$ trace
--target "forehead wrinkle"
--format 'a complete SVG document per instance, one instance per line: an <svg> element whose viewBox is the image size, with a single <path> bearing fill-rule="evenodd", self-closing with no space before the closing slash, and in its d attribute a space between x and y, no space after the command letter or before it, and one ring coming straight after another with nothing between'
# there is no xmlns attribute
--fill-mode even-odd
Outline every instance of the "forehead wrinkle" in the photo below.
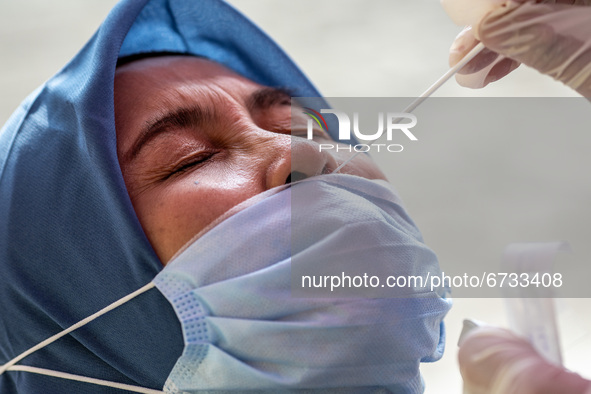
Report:
<svg viewBox="0 0 591 394"><path fill-rule="evenodd" d="M221 84L210 81L209 85L201 85L198 80L195 84L178 84L169 92L165 93L164 108L173 108L179 106L197 106L210 115L209 119L220 118L225 117L226 113L229 109L237 109L241 106L240 101L240 94ZM235 90L236 86L231 88Z"/></svg>
<svg viewBox="0 0 591 394"><path fill-rule="evenodd" d="M159 135L165 132L180 128L193 128L206 127L210 130L218 129L216 122L228 121L231 125L232 119L239 120L238 113L250 111L249 106L264 107L273 105L277 102L290 99L289 94L279 89L266 87L238 78L241 82L236 86L226 85L226 76L221 77L179 81L174 84L166 84L156 80L151 81L157 86L162 86L157 94L152 95L145 104L143 108L149 108L158 114L151 119L144 121L138 136L123 156L125 162L130 162L138 156L142 148ZM248 82L252 83L254 87L249 86ZM237 81L232 75L232 81Z"/></svg>

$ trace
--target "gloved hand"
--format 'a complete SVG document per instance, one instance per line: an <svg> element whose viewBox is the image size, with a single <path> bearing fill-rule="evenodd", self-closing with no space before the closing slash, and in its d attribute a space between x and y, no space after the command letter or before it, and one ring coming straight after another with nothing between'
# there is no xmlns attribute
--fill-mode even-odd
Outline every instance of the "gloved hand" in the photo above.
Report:
<svg viewBox="0 0 591 394"><path fill-rule="evenodd" d="M457 80L461 85L476 88L482 87L505 76L523 63L566 84L587 98L591 98L591 0L509 0L508 2L487 14L478 25L464 30L456 39L450 51L450 64L454 65L481 40L487 48L463 68L457 76Z"/></svg>
<svg viewBox="0 0 591 394"><path fill-rule="evenodd" d="M544 393L581 394L591 394L591 382L584 379L578 375L550 363L540 356L528 342L507 330L491 327L483 327L470 332L462 341L458 355L461 373L464 380L464 392L472 394L540 394Z"/></svg>

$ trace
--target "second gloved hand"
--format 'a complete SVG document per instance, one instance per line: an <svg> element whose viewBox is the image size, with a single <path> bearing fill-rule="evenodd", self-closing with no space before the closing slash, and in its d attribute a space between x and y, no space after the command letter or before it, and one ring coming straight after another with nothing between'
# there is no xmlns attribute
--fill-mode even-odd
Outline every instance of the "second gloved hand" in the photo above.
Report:
<svg viewBox="0 0 591 394"><path fill-rule="evenodd" d="M483 327L470 332L461 342L460 350L458 354L460 369L464 382L464 393L475 394L542 394L551 393L574 394L591 394L591 383L575 373L570 372L557 365L552 364L539 355L530 343L507 330L493 327Z"/></svg>

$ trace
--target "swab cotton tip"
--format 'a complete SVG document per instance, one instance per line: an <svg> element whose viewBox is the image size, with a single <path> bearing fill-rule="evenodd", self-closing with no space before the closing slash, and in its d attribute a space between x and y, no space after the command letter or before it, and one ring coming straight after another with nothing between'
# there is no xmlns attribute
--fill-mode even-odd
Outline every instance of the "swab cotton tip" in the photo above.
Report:
<svg viewBox="0 0 591 394"><path fill-rule="evenodd" d="M462 26L473 26L478 24L486 14L498 7L500 5L506 2L506 0L441 0L441 3L445 11L455 24Z"/></svg>

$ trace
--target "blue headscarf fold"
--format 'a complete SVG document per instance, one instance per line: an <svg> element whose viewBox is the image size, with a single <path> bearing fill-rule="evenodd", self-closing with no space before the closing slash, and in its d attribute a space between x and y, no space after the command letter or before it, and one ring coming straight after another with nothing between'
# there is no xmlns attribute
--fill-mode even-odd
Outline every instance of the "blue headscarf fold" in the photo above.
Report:
<svg viewBox="0 0 591 394"><path fill-rule="evenodd" d="M32 346L151 281L162 268L139 223L128 196L117 159L113 96L114 71L119 57L156 52L175 52L202 56L218 62L263 85L289 88L298 96L319 96L318 92L284 53L263 33L228 5L216 0L124 0L115 7L94 36L68 65L26 99L0 132L0 365ZM22 364L159 389L183 350L181 329L172 307L158 291L153 290L24 359ZM20 372L9 371L0 376L0 393L105 393L111 390L96 386Z"/></svg>

